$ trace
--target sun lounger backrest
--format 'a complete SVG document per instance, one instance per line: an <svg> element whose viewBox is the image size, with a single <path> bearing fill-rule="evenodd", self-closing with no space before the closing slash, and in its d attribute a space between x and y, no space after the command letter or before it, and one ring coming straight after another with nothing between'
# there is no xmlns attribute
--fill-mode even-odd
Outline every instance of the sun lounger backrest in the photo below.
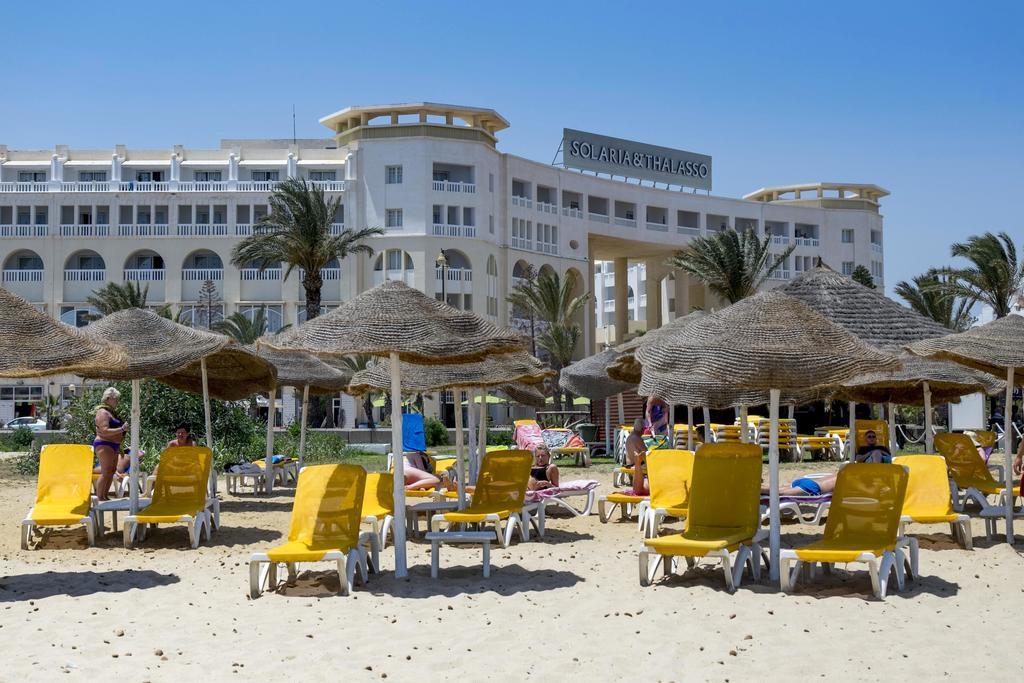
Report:
<svg viewBox="0 0 1024 683"><path fill-rule="evenodd" d="M934 436L934 445L939 454L945 458L950 475L960 489L981 486L999 486L998 482L993 478L984 461L978 453L977 448L967 435L959 433L939 433Z"/></svg>
<svg viewBox="0 0 1024 683"><path fill-rule="evenodd" d="M381 508L387 510L393 510L394 505L393 496L393 476L388 473L367 473L364 486L363 509L371 508Z"/></svg>
<svg viewBox="0 0 1024 683"><path fill-rule="evenodd" d="M946 461L941 455L910 455L893 458L893 463L908 468L909 474L906 497L903 507L903 514L912 516L927 517L947 515L953 512Z"/></svg>
<svg viewBox="0 0 1024 683"><path fill-rule="evenodd" d="M760 518L760 488L762 461L762 449L754 444L730 443L703 444L697 451L694 458L691 493L688 510L687 529L702 527L749 531L750 535L756 533Z"/></svg>
<svg viewBox="0 0 1024 683"><path fill-rule="evenodd" d="M471 506L471 508L513 510L523 506L533 458L533 454L525 450L506 450L486 453L482 462Z"/></svg>
<svg viewBox="0 0 1024 683"><path fill-rule="evenodd" d="M367 474L361 466L349 464L307 466L301 470L297 484L291 518L288 540L301 542L312 548L343 548L352 547L357 544L362 518L362 506Z"/></svg>
<svg viewBox="0 0 1024 683"><path fill-rule="evenodd" d="M839 539L862 548L891 548L896 541L906 493L909 476L906 469L898 465L865 463L848 466L839 470L826 525L823 534L824 539Z"/></svg>
<svg viewBox="0 0 1024 683"><path fill-rule="evenodd" d="M169 503L185 505L190 509L202 509L205 505L212 456L210 448L197 446L167 448L161 454L152 496L152 504Z"/></svg>
<svg viewBox="0 0 1024 683"><path fill-rule="evenodd" d="M681 506L688 504L695 457L693 451L669 449L659 449L650 452L647 458L647 470L651 500L651 507L655 509Z"/></svg>
<svg viewBox="0 0 1024 683"><path fill-rule="evenodd" d="M980 430L975 432L975 439L979 446L987 448L994 448L997 441L997 436L995 432L986 430Z"/></svg>
<svg viewBox="0 0 1024 683"><path fill-rule="evenodd" d="M856 422L857 434L857 448L867 445L866 438L866 434L869 430L875 432L877 439L876 443L890 448L888 423L883 420L858 419Z"/></svg>
<svg viewBox="0 0 1024 683"><path fill-rule="evenodd" d="M51 444L43 446L40 457L36 504L58 504L74 507L84 504L88 506L90 498L93 466L93 450L91 446L75 444Z"/></svg>

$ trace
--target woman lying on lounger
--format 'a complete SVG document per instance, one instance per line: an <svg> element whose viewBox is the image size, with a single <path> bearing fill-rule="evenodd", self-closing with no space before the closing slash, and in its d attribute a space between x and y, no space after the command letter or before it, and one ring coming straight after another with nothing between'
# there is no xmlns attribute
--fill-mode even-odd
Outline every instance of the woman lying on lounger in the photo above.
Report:
<svg viewBox="0 0 1024 683"><path fill-rule="evenodd" d="M837 473L811 473L793 480L789 486L780 486L779 495L784 497L791 496L818 496L830 493L834 491ZM762 483L761 492L763 496L770 493L768 485Z"/></svg>
<svg viewBox="0 0 1024 683"><path fill-rule="evenodd" d="M558 467L550 462L550 452L546 446L538 445L534 452L534 461L530 473L528 484L528 490L535 491L559 486L559 474Z"/></svg>
<svg viewBox="0 0 1024 683"><path fill-rule="evenodd" d="M430 472L431 464L429 456L421 452L404 453L404 469L405 489L410 490L415 490L436 488L441 482L440 478Z"/></svg>

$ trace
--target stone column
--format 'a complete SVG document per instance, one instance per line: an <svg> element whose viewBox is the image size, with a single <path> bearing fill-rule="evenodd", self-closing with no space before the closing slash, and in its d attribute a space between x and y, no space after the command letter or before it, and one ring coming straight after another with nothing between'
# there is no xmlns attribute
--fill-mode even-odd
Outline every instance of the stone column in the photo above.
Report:
<svg viewBox="0 0 1024 683"><path fill-rule="evenodd" d="M675 317L681 317L687 315L690 311L690 287L689 276L681 271L676 270L674 274Z"/></svg>
<svg viewBox="0 0 1024 683"><path fill-rule="evenodd" d="M645 314L646 320L646 329L649 331L660 327L662 323L662 296L661 279L664 275L664 271L658 259L650 259L645 260L646 272L645 288L646 298Z"/></svg>
<svg viewBox="0 0 1024 683"><path fill-rule="evenodd" d="M615 309L615 343L620 344L624 342L628 329L628 260L624 257L614 258L614 287Z"/></svg>
<svg viewBox="0 0 1024 683"><path fill-rule="evenodd" d="M583 355L588 356L595 353L595 343L597 320L596 307L601 305L600 298L601 287L595 287L595 267L592 252L588 256L583 292L591 292L591 299L584 308L583 339Z"/></svg>

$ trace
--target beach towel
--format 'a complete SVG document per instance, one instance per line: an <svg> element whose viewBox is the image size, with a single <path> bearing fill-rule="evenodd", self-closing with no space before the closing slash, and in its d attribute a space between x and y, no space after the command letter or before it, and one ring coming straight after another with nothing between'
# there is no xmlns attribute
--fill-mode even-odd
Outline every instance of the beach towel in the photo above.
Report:
<svg viewBox="0 0 1024 683"><path fill-rule="evenodd" d="M534 491L527 491L525 500L527 503L536 502L546 498L553 498L566 493L580 493L590 491L596 489L599 484L597 481L589 480L575 480L562 482L560 486Z"/></svg>
<svg viewBox="0 0 1024 683"><path fill-rule="evenodd" d="M537 423L529 423L525 424L520 424L515 427L514 439L519 450L533 450L539 445L544 445L545 442L542 433L542 431Z"/></svg>
<svg viewBox="0 0 1024 683"><path fill-rule="evenodd" d="M424 426L424 419L422 414L418 413L405 413L402 417L403 452L425 452L427 448Z"/></svg>
<svg viewBox="0 0 1024 683"><path fill-rule="evenodd" d="M585 448L586 444L579 435L568 429L548 429L541 432L542 439L544 444L549 450L563 448Z"/></svg>

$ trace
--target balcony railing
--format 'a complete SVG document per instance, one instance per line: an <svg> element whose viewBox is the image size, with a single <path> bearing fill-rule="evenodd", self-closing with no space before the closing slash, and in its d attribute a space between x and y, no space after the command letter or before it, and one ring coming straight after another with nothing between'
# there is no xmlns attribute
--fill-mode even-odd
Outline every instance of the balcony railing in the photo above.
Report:
<svg viewBox="0 0 1024 683"><path fill-rule="evenodd" d="M107 181L74 181L72 182L62 182L60 186L60 191L65 192L107 192L111 190L111 183Z"/></svg>
<svg viewBox="0 0 1024 683"><path fill-rule="evenodd" d="M46 182L0 182L0 193L51 192L79 193L92 192L221 192L228 191L257 192L270 192L282 181L90 181ZM327 192L344 192L347 188L347 181L314 180L306 182ZM448 185L460 186L456 191L475 193L475 185L464 183L444 183Z"/></svg>
<svg viewBox="0 0 1024 683"><path fill-rule="evenodd" d="M26 269L22 270L4 270L2 277L3 282L42 282L43 278L44 270L40 269Z"/></svg>
<svg viewBox="0 0 1024 683"><path fill-rule="evenodd" d="M628 218L615 216L614 223L619 226L635 228L637 223L635 219Z"/></svg>
<svg viewBox="0 0 1024 683"><path fill-rule="evenodd" d="M820 243L819 239L814 237L799 237L799 236L795 238L795 243L797 246L814 247L818 247Z"/></svg>
<svg viewBox="0 0 1024 683"><path fill-rule="evenodd" d="M205 281L207 280L218 281L223 280L223 268L186 268L182 270L182 281Z"/></svg>
<svg viewBox="0 0 1024 683"><path fill-rule="evenodd" d="M771 243L781 245L789 245L791 242L791 238L786 235L772 235Z"/></svg>
<svg viewBox="0 0 1024 683"><path fill-rule="evenodd" d="M700 236L701 232L700 228L696 227L686 226L677 226L677 233L687 235L696 236Z"/></svg>
<svg viewBox="0 0 1024 683"><path fill-rule="evenodd" d="M605 223L609 223L610 219L608 215L593 212L589 212L588 216L590 221Z"/></svg>
<svg viewBox="0 0 1024 683"><path fill-rule="evenodd" d="M517 195L512 195L512 204L515 206L519 206L527 208L533 208L533 202L530 198Z"/></svg>
<svg viewBox="0 0 1024 683"><path fill-rule="evenodd" d="M228 236L228 224L184 224L177 226L177 235L185 237L197 237Z"/></svg>
<svg viewBox="0 0 1024 683"><path fill-rule="evenodd" d="M124 237L165 237L170 235L170 225L161 223L159 224L137 224L119 225L117 229L118 235Z"/></svg>
<svg viewBox="0 0 1024 683"><path fill-rule="evenodd" d="M253 225L250 223L237 223L235 226L235 235L240 236L244 236L251 235L253 231Z"/></svg>
<svg viewBox="0 0 1024 683"><path fill-rule="evenodd" d="M646 229L654 231L667 232L668 228L667 224L663 222L658 222L646 221Z"/></svg>
<svg viewBox="0 0 1024 683"><path fill-rule="evenodd" d="M125 269L123 277L124 281L139 282L157 282L164 281L165 277L165 269L152 269Z"/></svg>
<svg viewBox="0 0 1024 683"><path fill-rule="evenodd" d="M452 192L475 193L476 191L476 185L472 183L443 181L436 180L432 182L434 191Z"/></svg>
<svg viewBox="0 0 1024 683"><path fill-rule="evenodd" d="M567 207L562 207L562 214L565 216L579 219L583 218L583 211L577 208Z"/></svg>
<svg viewBox="0 0 1024 683"><path fill-rule="evenodd" d="M60 235L63 237L108 237L110 234L110 225L90 225L68 224L62 224L60 227Z"/></svg>
<svg viewBox="0 0 1024 683"><path fill-rule="evenodd" d="M552 255L558 255L558 245L555 243L547 243L538 241L536 247L537 251L547 254Z"/></svg>
<svg viewBox="0 0 1024 683"><path fill-rule="evenodd" d="M336 281L340 279L341 268L337 267L320 268L321 279L324 281ZM301 268L297 270L297 277L300 284L305 279L305 271Z"/></svg>
<svg viewBox="0 0 1024 683"><path fill-rule="evenodd" d="M472 226L446 225L444 224L433 224L432 234L435 236L452 237L468 237L472 238L477 236L476 227Z"/></svg>
<svg viewBox="0 0 1024 683"><path fill-rule="evenodd" d="M528 250L532 250L532 240L524 238L512 236L511 240L511 244L512 248Z"/></svg>
<svg viewBox="0 0 1024 683"><path fill-rule="evenodd" d="M769 279L776 280L789 280L791 277L791 272L788 270L778 270L773 273Z"/></svg>
<svg viewBox="0 0 1024 683"><path fill-rule="evenodd" d="M342 222L338 223L332 223L330 227L330 235L335 236L341 235L345 229L345 224Z"/></svg>
<svg viewBox="0 0 1024 683"><path fill-rule="evenodd" d="M278 281L282 279L282 268L270 268L263 270L256 268L244 268L240 270L241 281Z"/></svg>
<svg viewBox="0 0 1024 683"><path fill-rule="evenodd" d="M65 282L100 282L105 280L105 269L66 269L64 272L64 278Z"/></svg>
<svg viewBox="0 0 1024 683"><path fill-rule="evenodd" d="M48 233L48 225L0 225L0 238L8 237L12 238L19 237L45 237Z"/></svg>
<svg viewBox="0 0 1024 683"><path fill-rule="evenodd" d="M880 253L882 253L883 249L883 245L880 243L872 242L871 245L873 251Z"/></svg>
<svg viewBox="0 0 1024 683"><path fill-rule="evenodd" d="M49 183L45 182L0 182L0 193L23 192L45 192L49 190Z"/></svg>
<svg viewBox="0 0 1024 683"><path fill-rule="evenodd" d="M543 202L538 200L536 204L537 211L544 212L554 214L558 214L558 208L556 204L547 202Z"/></svg>
<svg viewBox="0 0 1024 683"><path fill-rule="evenodd" d="M445 275L448 282L472 282L472 270L467 268L462 268L446 267L448 268L435 267L435 280L441 280Z"/></svg>

